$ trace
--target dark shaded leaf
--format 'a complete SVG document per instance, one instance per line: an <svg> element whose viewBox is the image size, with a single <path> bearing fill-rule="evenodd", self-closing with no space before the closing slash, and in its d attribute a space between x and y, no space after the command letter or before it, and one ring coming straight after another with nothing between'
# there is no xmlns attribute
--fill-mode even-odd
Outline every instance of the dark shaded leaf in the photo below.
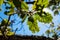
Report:
<svg viewBox="0 0 60 40"><path fill-rule="evenodd" d="M32 16L31 15L28 19L28 21L34 22L34 20Z"/></svg>
<svg viewBox="0 0 60 40"><path fill-rule="evenodd" d="M58 9L57 11L56 9L54 12L54 15L58 15L59 13Z"/></svg>

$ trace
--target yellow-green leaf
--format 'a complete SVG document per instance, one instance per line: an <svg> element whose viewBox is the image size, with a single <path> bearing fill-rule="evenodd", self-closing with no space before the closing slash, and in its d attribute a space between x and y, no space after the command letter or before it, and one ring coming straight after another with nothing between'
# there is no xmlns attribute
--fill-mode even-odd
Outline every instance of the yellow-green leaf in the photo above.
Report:
<svg viewBox="0 0 60 40"><path fill-rule="evenodd" d="M34 20L34 22L28 21L27 23L29 26L29 30L33 31L31 32L33 33L41 31L40 30L38 26L37 21Z"/></svg>
<svg viewBox="0 0 60 40"><path fill-rule="evenodd" d="M14 35L14 32L11 32L9 31L5 34L8 36L10 36Z"/></svg>
<svg viewBox="0 0 60 40"><path fill-rule="evenodd" d="M36 14L33 16L35 20L38 20L39 22L48 23L52 22L52 18L54 18L50 15L52 14L46 13L48 15L45 15L41 17L40 15Z"/></svg>
<svg viewBox="0 0 60 40"><path fill-rule="evenodd" d="M4 0L0 0L0 7L2 5Z"/></svg>
<svg viewBox="0 0 60 40"><path fill-rule="evenodd" d="M21 8L25 10L28 10L28 6L23 0L21 3Z"/></svg>
<svg viewBox="0 0 60 40"><path fill-rule="evenodd" d="M14 6L13 1L8 1L8 3L13 9L15 6L15 4Z"/></svg>
<svg viewBox="0 0 60 40"><path fill-rule="evenodd" d="M2 35L1 29L0 31L0 35Z"/></svg>

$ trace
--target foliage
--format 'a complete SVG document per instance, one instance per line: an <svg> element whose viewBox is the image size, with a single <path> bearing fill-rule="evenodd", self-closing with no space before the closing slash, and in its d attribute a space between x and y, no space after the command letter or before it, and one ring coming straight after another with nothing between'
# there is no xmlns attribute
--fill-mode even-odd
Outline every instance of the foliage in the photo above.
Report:
<svg viewBox="0 0 60 40"><path fill-rule="evenodd" d="M4 0L0 0L0 7L2 5Z"/></svg>
<svg viewBox="0 0 60 40"><path fill-rule="evenodd" d="M48 6L49 2L48 0L42 0L44 1L40 0L39 0L35 1L35 2L33 6L33 10L36 10L46 8ZM37 9L37 7L38 7L38 8Z"/></svg>
<svg viewBox="0 0 60 40"><path fill-rule="evenodd" d="M15 14L18 14L19 17L22 18L22 22L23 24L26 18L28 19L27 21L27 25L29 25L29 28L32 32L33 33L41 31L40 30L38 26L38 22L37 21L45 23L49 23L52 22L53 17L52 16L49 12L42 11L45 9L43 8L51 8L49 7L53 6L52 9L53 10L55 15L59 13L59 11L58 11L60 8L59 6L60 0L53 0L55 1L51 0L33 0L35 1L32 7L32 9L34 12L27 11L29 10L28 4L27 6L26 2L23 1L25 0L0 0L0 10L1 8L1 7L3 4L4 3L6 7L7 10L3 13L8 16L9 16L7 20L5 19L3 19L0 26L0 29L3 35L5 31L7 34L7 35L11 36L9 35L14 35L14 33L10 31L6 32L7 27L10 26L11 22L10 21L10 17ZM3 33L1 27L3 26L5 27L3 27L4 29ZM50 33L50 30L47 30L47 33ZM53 22L51 26L53 27L54 26ZM7 3L9 6L6 6ZM15 9L16 7L16 11ZM58 7L57 8L57 6L58 6ZM8 10L10 11L7 11ZM54 12L54 10L55 10L55 11ZM34 13L35 12L37 13ZM29 18L27 18L27 17L28 17Z"/></svg>
<svg viewBox="0 0 60 40"><path fill-rule="evenodd" d="M8 25L10 25L10 21L9 23L8 21L9 20L6 19L2 20L1 25L1 26L5 26L7 23L8 22Z"/></svg>
<svg viewBox="0 0 60 40"><path fill-rule="evenodd" d="M5 34L6 36L10 36L14 35L14 32L11 32L11 28L7 27ZM3 35L1 30L3 30L2 28L0 31L0 35Z"/></svg>
<svg viewBox="0 0 60 40"><path fill-rule="evenodd" d="M50 37L50 34L54 34L52 36L53 39L57 39L59 36L59 34L58 34L60 30L60 24L56 27L58 28L54 28L54 24L53 21L50 25L49 29L46 31L47 36Z"/></svg>
<svg viewBox="0 0 60 40"><path fill-rule="evenodd" d="M37 19L36 21L33 17L29 17L31 18L28 18L28 22L27 23L29 26L29 28L33 33L38 32L39 32L39 28L37 23Z"/></svg>
<svg viewBox="0 0 60 40"><path fill-rule="evenodd" d="M38 20L39 22L50 23L52 21L52 17L51 14L47 13L47 15L42 14L42 17L37 14L34 15L35 20Z"/></svg>

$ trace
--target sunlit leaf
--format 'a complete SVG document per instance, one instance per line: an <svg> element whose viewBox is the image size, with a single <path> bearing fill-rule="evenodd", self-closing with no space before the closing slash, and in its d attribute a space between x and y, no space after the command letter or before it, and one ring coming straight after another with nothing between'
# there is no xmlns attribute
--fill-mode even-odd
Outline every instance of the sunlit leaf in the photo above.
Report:
<svg viewBox="0 0 60 40"><path fill-rule="evenodd" d="M42 0L44 1L41 0L40 1L39 0L37 4L43 6L44 4L44 7L47 7L49 3L49 0Z"/></svg>
<svg viewBox="0 0 60 40"><path fill-rule="evenodd" d="M5 0L0 0L0 12L2 10L1 7L4 1Z"/></svg>
<svg viewBox="0 0 60 40"><path fill-rule="evenodd" d="M21 4L22 9L27 10L28 10L28 6L23 0Z"/></svg>
<svg viewBox="0 0 60 40"><path fill-rule="evenodd" d="M34 4L32 8L34 11L36 7Z"/></svg>
<svg viewBox="0 0 60 40"><path fill-rule="evenodd" d="M7 31L11 31L11 28L9 27L7 27Z"/></svg>
<svg viewBox="0 0 60 40"><path fill-rule="evenodd" d="M42 16L42 17L38 15L39 14L34 15L35 19L39 21L39 22L48 23L52 22L52 18L54 18L50 15L52 14L47 13L47 15Z"/></svg>
<svg viewBox="0 0 60 40"><path fill-rule="evenodd" d="M38 3L36 0L35 2L32 8L33 8L34 11L36 8L36 6L39 10L39 7L43 8L41 7L46 8L48 6L49 2L49 0L45 0L41 1L43 0L38 0ZM40 6L37 6L38 5Z"/></svg>
<svg viewBox="0 0 60 40"><path fill-rule="evenodd" d="M29 19L27 23L29 26L29 30L33 31L32 32L32 33L39 32L39 28L36 20L33 18L34 20L34 22L31 21L32 19L29 21Z"/></svg>
<svg viewBox="0 0 60 40"><path fill-rule="evenodd" d="M15 6L15 4L14 6L13 1L8 1L8 3L13 9Z"/></svg>
<svg viewBox="0 0 60 40"><path fill-rule="evenodd" d="M10 36L14 35L14 32L11 32L9 31L5 34L8 36Z"/></svg>
<svg viewBox="0 0 60 40"><path fill-rule="evenodd" d="M0 0L0 7L2 5L4 0Z"/></svg>

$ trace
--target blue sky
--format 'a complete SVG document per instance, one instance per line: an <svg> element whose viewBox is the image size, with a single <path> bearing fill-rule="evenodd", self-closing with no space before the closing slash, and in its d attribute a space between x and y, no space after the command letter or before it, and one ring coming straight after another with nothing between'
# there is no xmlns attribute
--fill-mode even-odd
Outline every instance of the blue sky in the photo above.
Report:
<svg viewBox="0 0 60 40"><path fill-rule="evenodd" d="M27 22L27 18L26 20L23 24L19 23L20 24L16 25L19 21L22 21L18 16L17 14L13 16L11 16L11 20L12 20L16 19L14 25L13 23L13 27L14 31L17 27L18 29L19 30L22 26L22 29L21 30L16 32L16 34L21 35L19 34L26 35L42 35L44 32L45 34L45 32L48 28L47 27L51 26L49 24L45 24L40 22L38 22L38 27L39 25L40 31L38 33L34 33L34 34L30 31L26 22ZM43 11L50 12L53 17L53 18L52 22L53 21L56 27L60 22L60 18L59 20L60 17L60 14L55 16L54 17L53 11L52 11L47 8ZM5 8L4 3L2 6L2 11L0 11L0 17L1 17L4 19L9 17L3 14L6 9ZM27 5L29 6L29 10L32 10L32 4ZM0 23L2 21L0 18Z"/></svg>

